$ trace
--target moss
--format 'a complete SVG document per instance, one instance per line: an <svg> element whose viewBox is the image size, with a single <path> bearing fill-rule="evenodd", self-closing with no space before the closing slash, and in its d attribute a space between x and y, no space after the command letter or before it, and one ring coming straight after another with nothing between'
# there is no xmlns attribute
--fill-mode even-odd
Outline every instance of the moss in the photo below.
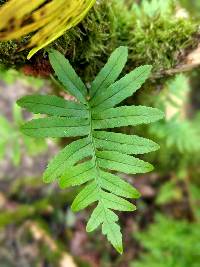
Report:
<svg viewBox="0 0 200 267"><path fill-rule="evenodd" d="M93 79L98 71L102 66L111 52L119 45L127 45L130 49L128 62L126 71L142 64L152 64L154 73L159 73L166 69L172 68L179 64L186 51L196 46L198 41L195 35L198 30L198 24L189 19L176 18L174 6L169 4L168 9L163 11L159 15L159 9L154 15L150 16L144 13L141 7L137 6L138 10L132 9L125 5L123 0L119 1L115 0L108 2L104 0L100 4L96 5L81 25L68 32L54 44L62 52L68 57L81 76L87 81ZM140 16L138 17L138 11L140 11Z"/></svg>
<svg viewBox="0 0 200 267"><path fill-rule="evenodd" d="M151 16L147 15L141 7L137 5L137 10L130 7L129 1L123 0L102 0L97 2L84 20L76 27L68 31L60 38L50 45L58 49L65 54L79 74L87 82L91 81L106 61L111 52L117 47L121 45L127 45L130 50L128 63L125 71L132 69L136 66L143 64L152 64L154 68L155 73L163 71L161 70L172 68L178 64L185 52L193 46L197 46L197 39L194 37L198 30L197 24L190 19L177 19L174 14L175 8L169 8L165 13L157 11ZM0 43L0 63L10 66L11 65L17 66L27 63L26 56L28 51L18 52L18 49L23 46L21 42L7 42L5 43ZM38 56L43 58L43 51L41 51ZM31 63L35 60L33 56Z"/></svg>
<svg viewBox="0 0 200 267"><path fill-rule="evenodd" d="M149 19L143 24L138 23L135 27L131 34L132 35L130 48L131 50L131 54L130 56L132 61L139 65L146 63L147 64L152 64L155 72L161 72L162 70L172 68L179 63L186 48L198 45L197 44L197 39L195 43L194 35L197 31L197 25L193 22L182 19L170 19L167 17L160 17L153 20Z"/></svg>
<svg viewBox="0 0 200 267"><path fill-rule="evenodd" d="M28 52L26 50L20 51L18 50L22 49L22 48L27 41L27 38L24 38L20 41L12 41L0 42L0 64L6 67L19 67L27 62L27 56Z"/></svg>

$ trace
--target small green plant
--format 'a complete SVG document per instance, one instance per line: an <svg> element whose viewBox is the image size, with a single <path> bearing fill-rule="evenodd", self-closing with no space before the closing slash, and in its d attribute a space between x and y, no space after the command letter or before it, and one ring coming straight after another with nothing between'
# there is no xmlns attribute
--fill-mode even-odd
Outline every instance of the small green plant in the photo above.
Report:
<svg viewBox="0 0 200 267"><path fill-rule="evenodd" d="M57 51L53 50L49 50L49 58L54 71L65 90L75 97L77 101L71 102L56 96L48 96L36 95L26 96L19 100L18 104L32 112L46 114L51 117L33 120L25 124L22 128L23 133L35 137L85 137L71 143L62 150L49 164L44 174L44 181L48 183L57 180L62 189L87 183L74 200L72 206L73 211L79 211L85 208L91 204L97 201L97 206L94 210L87 224L87 231L90 232L96 229L100 225L102 225L102 232L108 239L119 253L123 253L122 238L120 227L117 223L119 217L111 210L126 211L134 211L137 207L123 198L138 198L140 195L138 191L118 176L112 173L108 172L108 170L130 174L143 173L149 172L153 169L152 165L130 155L133 154L142 154L157 150L159 146L150 140L133 135L128 135L103 130L107 128L123 127L133 125L133 126L155 122L163 117L163 113L159 110L155 108L140 106L115 106L138 90L148 77L152 67L148 65L141 66L136 69L117 81L116 80L120 74L127 60L128 50L126 47L118 47L113 53L104 67L93 81L89 90L83 83L65 57Z"/></svg>
<svg viewBox="0 0 200 267"><path fill-rule="evenodd" d="M12 122L8 120L5 116L1 115L0 116L0 126L1 124L0 131L0 161L4 159L7 155L9 158L16 167L20 164L22 158L23 152L33 156L41 153L44 152L47 147L46 143L41 139L36 141L35 139L25 135L20 131L20 127L24 122L24 120L20 108L15 104L13 107Z"/></svg>
<svg viewBox="0 0 200 267"><path fill-rule="evenodd" d="M152 267L189 267L198 267L200 260L200 248L199 237L200 239L199 224L194 222L193 224L183 220L178 221L162 215L157 215L156 220L150 227L147 231L138 233L135 236L141 243L145 250L139 259L130 266L141 267L147 266Z"/></svg>
<svg viewBox="0 0 200 267"><path fill-rule="evenodd" d="M155 106L159 108L165 112L165 118L162 122L158 122L150 126L150 133L156 138L160 141L162 141L165 146L173 151L177 151L185 157L189 154L199 153L200 149L200 130L198 126L199 122L198 113L196 115L194 119L190 119L188 115L188 102L190 90L189 79L184 74L179 74L172 79L168 82L160 95L155 102ZM184 141L187 140L187 142Z"/></svg>
<svg viewBox="0 0 200 267"><path fill-rule="evenodd" d="M181 203L187 200L188 207L190 210L190 217L195 221L197 216L195 211L196 201L192 189L196 187L196 177L198 177L199 156L200 146L200 131L199 124L200 120L199 113L191 110L190 95L192 90L188 76L184 74L178 74L166 82L159 96L154 97L154 101L151 100L154 106L164 111L166 119L149 126L149 135L160 144L162 144L159 153L156 154L154 160L158 161L159 170L164 179L159 189L156 199L156 203L159 205L166 205L176 203Z"/></svg>

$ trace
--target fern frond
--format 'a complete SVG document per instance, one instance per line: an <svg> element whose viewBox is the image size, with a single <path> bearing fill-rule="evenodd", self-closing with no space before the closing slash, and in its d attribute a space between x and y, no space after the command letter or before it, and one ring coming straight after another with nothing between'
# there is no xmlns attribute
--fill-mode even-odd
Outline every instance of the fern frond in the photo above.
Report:
<svg viewBox="0 0 200 267"><path fill-rule="evenodd" d="M32 37L27 47L31 47L32 49L29 54L27 58L31 58L36 52L49 44L55 40L63 34L67 30L73 27L79 23L84 17L95 2L95 0L53 0L49 1L43 0L36 0L32 1L22 0L8 0L0 9L0 40L4 40L17 39L30 33L37 31Z"/></svg>
<svg viewBox="0 0 200 267"><path fill-rule="evenodd" d="M73 142L64 148L49 164L44 174L44 181L48 183L57 180L61 188L66 188L72 186L85 185L73 202L72 207L73 211L79 211L96 202L97 206L94 210L88 222L87 227L88 232L92 231L102 224L102 233L107 236L108 239L119 253L123 252L122 241L122 237L118 223L118 217L112 210L123 211L133 211L137 208L126 199L138 198L140 195L138 191L117 175L108 171L115 171L129 174L144 173L148 172L154 169L152 165L131 155L143 154L154 151L160 147L152 141L135 135L129 135L118 133L109 132L101 129L149 123L159 120L163 117L163 113L159 109L140 106L130 106L114 107L119 103L139 89L150 74L151 66L142 66L138 68L118 81L115 81L123 68L127 59L127 47L120 47L114 51L107 63L97 76L89 91L72 68L69 62L58 52L54 50L49 52L50 61L55 72L58 78L66 90L72 94L79 102L72 102L53 96L26 96L18 101L19 105L35 113L40 113L50 115L51 117L34 120L27 123L22 127L22 131L27 134L36 137L57 137L84 136L83 138Z"/></svg>

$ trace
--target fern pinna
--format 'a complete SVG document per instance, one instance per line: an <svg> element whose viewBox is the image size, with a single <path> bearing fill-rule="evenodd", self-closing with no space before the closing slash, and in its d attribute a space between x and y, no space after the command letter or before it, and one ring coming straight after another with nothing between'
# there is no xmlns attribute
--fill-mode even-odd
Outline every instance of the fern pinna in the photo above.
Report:
<svg viewBox="0 0 200 267"><path fill-rule="evenodd" d="M96 201L97 205L92 214L87 224L87 232L95 230L100 225L102 225L102 232L108 239L119 253L123 252L122 237L118 223L118 217L112 210L125 211L134 211L137 207L123 198L138 198L140 195L138 191L111 171L130 174L143 173L149 172L153 169L152 165L130 155L133 154L141 154L157 150L159 145L150 140L133 135L129 135L107 131L103 129L151 123L163 118L163 113L159 110L155 108L140 106L122 106L114 107L122 101L133 94L143 84L150 74L151 66L147 65L139 67L116 82L127 60L128 50L126 47L119 47L112 54L107 63L92 83L89 90L77 75L67 59L57 51L53 50L49 51L49 58L56 75L66 91L75 97L77 101L68 101L57 96L35 95L26 96L18 100L18 104L32 112L36 113L47 114L49 118L43 118L35 119L23 125L22 130L25 134L35 137L84 137L67 145L49 164L44 174L44 181L48 183L57 180L61 188L86 184L74 200L72 206L73 211L80 211Z"/></svg>

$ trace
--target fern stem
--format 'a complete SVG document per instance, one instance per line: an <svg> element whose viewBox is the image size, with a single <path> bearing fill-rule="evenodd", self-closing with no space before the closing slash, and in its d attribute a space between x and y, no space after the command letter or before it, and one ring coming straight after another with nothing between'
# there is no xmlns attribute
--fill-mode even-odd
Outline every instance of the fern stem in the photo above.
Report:
<svg viewBox="0 0 200 267"><path fill-rule="evenodd" d="M103 200L100 196L101 196L101 192L103 191L100 184L99 179L100 181L100 169L99 167L97 158L96 153L97 149L95 143L93 135L93 128L92 121L93 123L91 108L88 102L89 118L90 126L90 130L89 137L91 142L93 153L92 157L93 157L95 164L95 168L97 175L95 176L95 180L97 184L99 195L99 199L98 200L101 204L103 208L105 221L106 221L107 225L109 225L109 221L107 217L106 208Z"/></svg>
<svg viewBox="0 0 200 267"><path fill-rule="evenodd" d="M99 195L99 197L98 201L102 204L104 211L105 217L107 221L107 223L109 223L107 219L106 213L105 211L105 207L103 199L100 196L101 196L101 192L103 191L101 187L100 180L100 169L99 167L97 158L96 153L97 149L95 143L93 135L93 128L92 121L93 123L91 108L88 102L89 115L90 129L89 137L91 142L93 153L93 155L92 156L95 163L95 168L97 175L95 176L95 180L97 184Z"/></svg>
<svg viewBox="0 0 200 267"><path fill-rule="evenodd" d="M99 194L101 194L101 186L99 181L100 177L99 170L98 162L96 154L96 150L97 151L93 135L92 115L91 108L88 102L89 117L90 129L90 131L89 136L92 148L93 154L92 152L92 157L94 161L95 165L95 169L97 173L96 177L95 175L95 180L97 184L98 188ZM100 202L100 199L99 200Z"/></svg>

